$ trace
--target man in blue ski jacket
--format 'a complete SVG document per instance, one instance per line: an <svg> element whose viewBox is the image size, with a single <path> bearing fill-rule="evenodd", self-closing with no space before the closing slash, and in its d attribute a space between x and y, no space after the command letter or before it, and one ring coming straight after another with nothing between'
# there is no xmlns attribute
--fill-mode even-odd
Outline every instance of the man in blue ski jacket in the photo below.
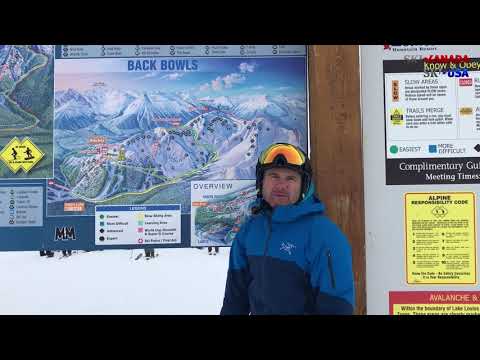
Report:
<svg viewBox="0 0 480 360"><path fill-rule="evenodd" d="M324 205L314 194L315 190L312 178L312 169L307 155L297 147L287 143L278 143L270 146L259 157L256 170L258 198L252 210L252 214L241 227L232 245L223 304L220 315L309 314L352 314L354 307L354 286L352 266L351 248L349 242L336 225L324 215Z"/></svg>

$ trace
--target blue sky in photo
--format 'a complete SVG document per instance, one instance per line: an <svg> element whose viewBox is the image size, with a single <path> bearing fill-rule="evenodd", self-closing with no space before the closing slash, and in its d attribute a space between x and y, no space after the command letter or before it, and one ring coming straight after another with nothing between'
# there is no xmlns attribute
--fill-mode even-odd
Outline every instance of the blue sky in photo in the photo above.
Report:
<svg viewBox="0 0 480 360"><path fill-rule="evenodd" d="M174 92L187 92L198 97L234 96L247 92L251 94L301 94L306 92L306 57L279 57L277 58L157 58L157 71L136 71L128 72L125 59L109 60L115 61L112 72L103 72L95 68L95 62L89 62L87 67L78 62L75 67L68 63L68 69L56 74L56 90L64 90L71 87L81 90L85 90L91 87L93 83L101 81L114 88L126 90ZM159 71L159 65L160 60L188 60L191 68L192 60L197 60L198 69L189 71ZM97 62L105 70L110 68ZM67 64L67 60L62 60ZM62 68L67 69L66 65Z"/></svg>

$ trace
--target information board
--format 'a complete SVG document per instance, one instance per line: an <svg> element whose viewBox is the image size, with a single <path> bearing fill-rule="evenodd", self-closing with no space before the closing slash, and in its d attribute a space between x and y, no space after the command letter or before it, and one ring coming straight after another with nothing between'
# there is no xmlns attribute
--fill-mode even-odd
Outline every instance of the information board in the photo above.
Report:
<svg viewBox="0 0 480 360"><path fill-rule="evenodd" d="M255 200L255 165L261 151L272 143L281 141L295 144L308 152L308 114L307 47L300 45L0 45L0 202L15 201L14 212L5 210L0 217L0 250L128 248L141 247L185 247L201 245L229 246L239 225L249 211L248 202ZM234 184L231 193L211 190L226 182ZM24 187L21 201L10 197L11 189L19 198L19 186ZM208 184L214 187L193 189L192 184ZM113 217L109 223L101 221L100 216ZM236 193L245 195L231 202ZM210 219L215 225L204 223Z"/></svg>

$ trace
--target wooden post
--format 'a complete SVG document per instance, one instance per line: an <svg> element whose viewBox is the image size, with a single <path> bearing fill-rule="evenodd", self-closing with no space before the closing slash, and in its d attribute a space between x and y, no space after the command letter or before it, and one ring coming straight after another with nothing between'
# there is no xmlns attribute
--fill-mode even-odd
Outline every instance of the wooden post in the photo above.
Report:
<svg viewBox="0 0 480 360"><path fill-rule="evenodd" d="M360 107L360 86L359 47L355 45L340 46L336 45L320 46L309 46L310 135L311 145L311 157L316 187L321 200L325 203L328 216L339 225L352 244L356 300L355 314L366 314L365 254L363 179L362 134Z"/></svg>

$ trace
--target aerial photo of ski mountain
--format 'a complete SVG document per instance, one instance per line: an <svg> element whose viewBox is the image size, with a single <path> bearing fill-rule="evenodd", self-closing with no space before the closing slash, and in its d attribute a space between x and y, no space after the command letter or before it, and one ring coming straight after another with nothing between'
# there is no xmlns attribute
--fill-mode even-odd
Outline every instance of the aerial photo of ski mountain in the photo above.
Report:
<svg viewBox="0 0 480 360"><path fill-rule="evenodd" d="M22 171L12 172L4 163L0 161L0 178L45 178L53 176L53 114L54 74L53 45L0 45L0 150L4 148L10 141L16 137L21 141L27 137L44 154L43 158L31 169L27 172Z"/></svg>
<svg viewBox="0 0 480 360"><path fill-rule="evenodd" d="M48 215L94 215L94 205L117 204L181 204L183 213L190 213L190 181L213 180L254 179L256 162L260 152L273 142L284 141L299 145L306 150L307 138L306 66L304 58L264 59L198 59L198 71L193 72L99 72L92 61L83 65L77 61L74 66L67 60L57 60L55 73L54 162L54 178L48 182ZM83 202L85 207L77 208L66 204Z"/></svg>

